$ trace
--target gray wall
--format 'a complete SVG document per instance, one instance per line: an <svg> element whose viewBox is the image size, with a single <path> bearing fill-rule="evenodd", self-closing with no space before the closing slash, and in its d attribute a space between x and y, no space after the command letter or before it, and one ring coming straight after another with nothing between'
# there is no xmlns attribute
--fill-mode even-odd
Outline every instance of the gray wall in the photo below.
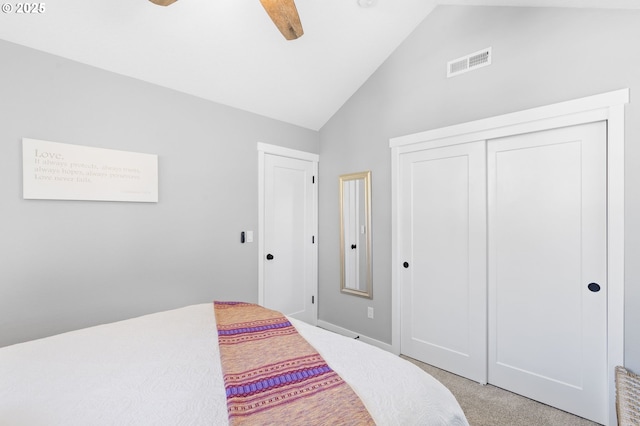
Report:
<svg viewBox="0 0 640 426"><path fill-rule="evenodd" d="M321 130L320 243L320 319L387 343L391 343L391 203L389 138L629 87L633 101L640 90L640 11L439 6L371 77ZM341 294L339 290L338 226L338 206L337 183L339 174L372 170L374 300L368 300ZM640 160L640 104L632 103L626 106L626 243L626 312L626 366L640 371L640 257ZM493 47L493 65L446 80L446 62L489 46ZM366 306L374 306L375 319L367 319Z"/></svg>
<svg viewBox="0 0 640 426"><path fill-rule="evenodd" d="M5 42L0 41L0 250L0 346L91 325L118 320L160 310L219 299L257 301L257 244L239 244L241 230L257 230L258 216L257 141L318 153L318 133L179 93ZM22 200L21 137L155 154L159 156L159 204L132 203Z"/></svg>

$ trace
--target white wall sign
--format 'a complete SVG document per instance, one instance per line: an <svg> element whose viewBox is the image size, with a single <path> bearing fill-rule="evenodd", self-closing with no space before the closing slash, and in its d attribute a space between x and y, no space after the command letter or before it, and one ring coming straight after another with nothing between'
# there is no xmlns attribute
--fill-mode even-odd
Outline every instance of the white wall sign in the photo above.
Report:
<svg viewBox="0 0 640 426"><path fill-rule="evenodd" d="M105 201L158 202L158 164L157 155L130 152L67 144L23 138L23 199L84 200Z"/></svg>

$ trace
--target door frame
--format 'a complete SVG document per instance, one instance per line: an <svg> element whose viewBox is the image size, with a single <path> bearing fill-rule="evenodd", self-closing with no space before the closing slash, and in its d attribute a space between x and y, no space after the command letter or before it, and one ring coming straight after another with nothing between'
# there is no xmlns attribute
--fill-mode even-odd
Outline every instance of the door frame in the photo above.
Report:
<svg viewBox="0 0 640 426"><path fill-rule="evenodd" d="M407 152L476 141L484 141L497 138L599 121L607 121L607 276L608 281L607 324L608 393L609 397L608 412L609 424L617 424L615 404L615 366L624 364L624 153L624 105L629 103L629 88L619 90L493 117L393 138L388 142L391 149L392 208L392 352L400 354L401 315L400 256L401 252L399 233L401 228L400 217L400 156Z"/></svg>
<svg viewBox="0 0 640 426"><path fill-rule="evenodd" d="M314 291L315 301L312 305L313 313L312 312L313 325L316 325L318 316L318 247L317 239L318 233L318 187L317 183L319 156L318 154L288 148L276 145L259 142L257 143L258 159L258 304L264 305L264 261L265 251L264 231L265 213L265 187L264 183L265 163L265 155L273 155L311 162L316 185L313 185L312 232L315 237L315 244L313 244L313 256L310 274L313 278L312 284Z"/></svg>

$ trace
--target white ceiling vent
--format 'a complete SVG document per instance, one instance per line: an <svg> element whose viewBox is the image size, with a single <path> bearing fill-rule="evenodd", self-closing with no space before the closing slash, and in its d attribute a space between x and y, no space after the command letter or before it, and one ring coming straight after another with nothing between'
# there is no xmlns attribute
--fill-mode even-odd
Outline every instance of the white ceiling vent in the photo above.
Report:
<svg viewBox="0 0 640 426"><path fill-rule="evenodd" d="M484 49L465 56L448 62L447 65L447 78L455 76L472 70L486 66L491 64L491 47Z"/></svg>

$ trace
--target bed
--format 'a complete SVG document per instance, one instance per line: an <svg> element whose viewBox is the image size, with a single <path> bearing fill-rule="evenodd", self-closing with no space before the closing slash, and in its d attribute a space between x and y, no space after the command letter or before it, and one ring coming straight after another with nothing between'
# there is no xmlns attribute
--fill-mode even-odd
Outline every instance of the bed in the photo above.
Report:
<svg viewBox="0 0 640 426"><path fill-rule="evenodd" d="M148 315L132 319L75 331L16 345L0 348L0 425L225 425L229 423L213 304L206 303ZM359 397L377 425L468 425L461 408L451 393L439 382L411 363L378 348L289 318L300 335L304 337ZM288 424L285 419L276 424Z"/></svg>

